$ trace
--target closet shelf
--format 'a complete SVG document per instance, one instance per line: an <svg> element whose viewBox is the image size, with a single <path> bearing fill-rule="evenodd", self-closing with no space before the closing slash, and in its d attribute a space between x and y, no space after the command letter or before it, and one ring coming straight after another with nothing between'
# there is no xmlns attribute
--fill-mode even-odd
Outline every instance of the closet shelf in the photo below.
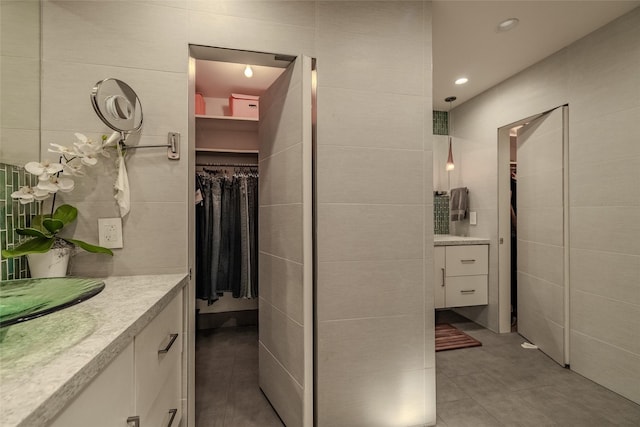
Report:
<svg viewBox="0 0 640 427"><path fill-rule="evenodd" d="M234 149L212 148L200 148L196 147L196 152L200 152L223 153L241 153L254 154L258 154L259 152L258 150L244 149Z"/></svg>
<svg viewBox="0 0 640 427"><path fill-rule="evenodd" d="M242 121L252 121L256 122L259 120L256 118L241 117L231 116L225 116L203 115L196 115L194 116L198 119L206 119L221 120Z"/></svg>

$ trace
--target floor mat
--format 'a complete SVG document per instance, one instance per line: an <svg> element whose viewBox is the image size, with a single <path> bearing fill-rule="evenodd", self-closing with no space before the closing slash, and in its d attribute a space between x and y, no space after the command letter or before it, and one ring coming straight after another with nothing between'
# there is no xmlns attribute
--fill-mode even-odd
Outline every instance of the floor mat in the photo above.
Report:
<svg viewBox="0 0 640 427"><path fill-rule="evenodd" d="M447 323L435 325L435 351L440 351L471 347L482 346L481 342L473 338L462 331Z"/></svg>

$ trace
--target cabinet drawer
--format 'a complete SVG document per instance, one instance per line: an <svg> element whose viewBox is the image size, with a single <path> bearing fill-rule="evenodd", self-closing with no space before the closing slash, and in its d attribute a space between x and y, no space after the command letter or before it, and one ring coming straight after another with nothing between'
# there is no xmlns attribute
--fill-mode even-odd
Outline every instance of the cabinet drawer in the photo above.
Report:
<svg viewBox="0 0 640 427"><path fill-rule="evenodd" d="M164 385L176 369L180 372L182 360L182 293L179 293L134 340L135 349L136 409L137 414L145 414L149 412L158 396L163 390ZM178 334L172 344L172 337Z"/></svg>
<svg viewBox="0 0 640 427"><path fill-rule="evenodd" d="M168 378L158 391L158 394L146 413L141 413L140 426L163 427L179 427L182 416L181 388L182 386L179 366L176 366L169 374Z"/></svg>
<svg viewBox="0 0 640 427"><path fill-rule="evenodd" d="M456 307L478 305L484 305L488 304L488 284L487 275L478 275L474 276L469 276L447 277L446 282L446 307Z"/></svg>
<svg viewBox="0 0 640 427"><path fill-rule="evenodd" d="M127 418L134 413L133 385L134 349L133 341L75 398L49 426L54 427L102 427L125 426Z"/></svg>
<svg viewBox="0 0 640 427"><path fill-rule="evenodd" d="M448 246L446 249L446 276L476 275L488 274L488 252L487 245L469 245L467 246Z"/></svg>

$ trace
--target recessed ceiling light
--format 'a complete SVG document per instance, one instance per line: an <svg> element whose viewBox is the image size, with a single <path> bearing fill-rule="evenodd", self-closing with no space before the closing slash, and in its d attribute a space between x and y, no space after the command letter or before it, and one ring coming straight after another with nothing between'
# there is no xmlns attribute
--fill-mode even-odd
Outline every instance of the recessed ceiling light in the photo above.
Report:
<svg viewBox="0 0 640 427"><path fill-rule="evenodd" d="M498 32L505 32L510 30L517 26L519 22L519 18L508 18L498 24L497 29Z"/></svg>
<svg viewBox="0 0 640 427"><path fill-rule="evenodd" d="M468 78L464 77L462 77L455 80L455 84L457 85L461 85L466 83L468 82Z"/></svg>

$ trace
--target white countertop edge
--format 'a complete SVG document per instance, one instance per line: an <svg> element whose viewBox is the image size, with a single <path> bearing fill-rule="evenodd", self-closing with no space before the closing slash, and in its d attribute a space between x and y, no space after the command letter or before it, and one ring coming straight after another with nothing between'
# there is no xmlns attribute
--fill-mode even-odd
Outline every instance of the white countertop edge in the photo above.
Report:
<svg viewBox="0 0 640 427"><path fill-rule="evenodd" d="M163 287L157 291L158 295L156 300L155 293L150 299L155 301L146 305L142 313L133 320L117 328L114 337L108 336L109 342L103 346L97 346L90 360L81 366L69 368L74 372L66 379L62 381L53 392L42 391L42 396L35 396L27 390L19 409L15 407L17 402L9 402L13 408L3 408L2 412L4 420L0 421L0 425L24 427L38 425L45 425L52 420L133 340L134 336L144 329L159 312L166 307L179 291L188 284L188 276L184 274L164 274L162 275L128 276L120 276L104 278L97 278L105 281L107 287L118 282L135 281L164 281ZM77 309L87 309L93 304L109 303L108 299L100 301L100 294L84 302L61 311ZM25 384L25 388L33 388L37 383L31 384ZM135 286L131 286L132 293L135 297ZM6 404L3 390L3 406ZM71 353L72 348L64 353ZM94 338L90 336L85 339Z"/></svg>
<svg viewBox="0 0 640 427"><path fill-rule="evenodd" d="M490 239L486 238L473 237L469 237L450 235L442 235L434 234L434 246L446 246L469 245L475 245L490 244Z"/></svg>

